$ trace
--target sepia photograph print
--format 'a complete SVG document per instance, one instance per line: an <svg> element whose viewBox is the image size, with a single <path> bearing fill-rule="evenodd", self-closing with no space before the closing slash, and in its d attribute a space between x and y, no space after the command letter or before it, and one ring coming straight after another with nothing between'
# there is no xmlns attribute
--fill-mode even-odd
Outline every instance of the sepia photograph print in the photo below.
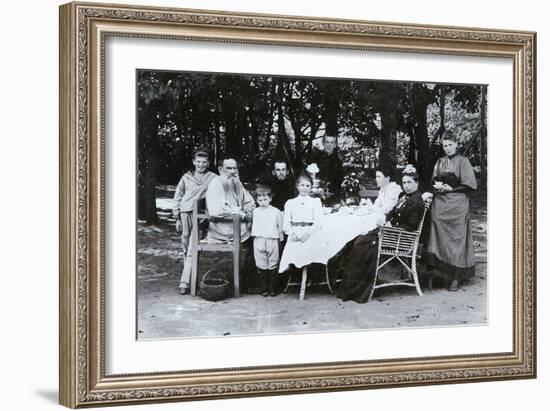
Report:
<svg viewBox="0 0 550 411"><path fill-rule="evenodd" d="M137 314L136 335L137 340L191 337L227 337L249 335L328 332L399 328L487 325L487 109L489 92L487 84L458 84L416 81L309 77L140 69L136 70L137 150L136 293Z"/></svg>

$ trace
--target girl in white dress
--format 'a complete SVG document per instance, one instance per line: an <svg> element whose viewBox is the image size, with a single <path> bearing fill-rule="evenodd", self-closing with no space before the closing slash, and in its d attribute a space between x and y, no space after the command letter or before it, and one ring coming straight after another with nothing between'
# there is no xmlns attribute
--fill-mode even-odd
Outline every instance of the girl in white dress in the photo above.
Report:
<svg viewBox="0 0 550 411"><path fill-rule="evenodd" d="M299 176L297 183L298 196L285 202L284 212L283 231L289 236L283 252L279 272L284 272L290 264L294 264L296 267L300 268L307 264L308 259L304 252L305 247L304 244L311 236L321 228L322 206L321 202L319 198L312 198L310 195L313 184L311 177L307 173Z"/></svg>

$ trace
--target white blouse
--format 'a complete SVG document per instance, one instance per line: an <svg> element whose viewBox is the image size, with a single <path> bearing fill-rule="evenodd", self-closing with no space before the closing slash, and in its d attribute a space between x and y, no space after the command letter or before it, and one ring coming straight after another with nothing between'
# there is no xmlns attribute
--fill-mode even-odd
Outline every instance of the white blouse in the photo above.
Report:
<svg viewBox="0 0 550 411"><path fill-rule="evenodd" d="M378 214L385 215L394 208L398 201L400 193L403 191L400 186L394 182L390 182L385 186L380 189L378 196L373 205L373 211Z"/></svg>
<svg viewBox="0 0 550 411"><path fill-rule="evenodd" d="M320 224L322 214L322 206L320 198L313 198L309 196L299 196L289 200L285 203L283 229L288 235L292 229L292 223L313 223L312 229L317 228Z"/></svg>

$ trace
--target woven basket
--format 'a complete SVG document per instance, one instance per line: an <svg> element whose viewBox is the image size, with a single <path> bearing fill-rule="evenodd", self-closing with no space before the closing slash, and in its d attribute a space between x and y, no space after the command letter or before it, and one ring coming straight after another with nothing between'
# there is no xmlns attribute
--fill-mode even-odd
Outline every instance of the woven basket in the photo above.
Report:
<svg viewBox="0 0 550 411"><path fill-rule="evenodd" d="M210 301L219 301L225 299L228 295L231 288L231 284L230 283L222 272L209 270L209 271L205 273L200 282L199 287L199 295L203 298Z"/></svg>

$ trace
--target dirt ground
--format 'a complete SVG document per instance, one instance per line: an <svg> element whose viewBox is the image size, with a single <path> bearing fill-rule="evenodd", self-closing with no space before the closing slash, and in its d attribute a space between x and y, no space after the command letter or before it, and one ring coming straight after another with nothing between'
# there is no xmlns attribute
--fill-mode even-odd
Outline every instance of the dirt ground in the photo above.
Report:
<svg viewBox="0 0 550 411"><path fill-rule="evenodd" d="M299 301L297 287L289 289L288 293L272 297L264 297L253 293L254 289L238 298L230 298L217 302L210 302L198 296L180 295L176 292L182 265L182 254L180 248L180 239L169 216L170 198L162 198L157 202L161 222L154 227L138 223L137 249L138 339L264 334L300 332L312 332L394 328L399 327L420 327L478 325L487 323L487 237L485 192L477 191L471 201L473 230L476 252L476 275L462 286L458 292L448 292L442 281L434 280L433 291L424 290L424 295L420 297L413 288L397 287L377 290L372 301L363 305L352 301L344 302L332 295L325 286L315 286L307 290L305 300ZM199 272L205 271L221 258L220 254L206 253L201 256Z"/></svg>

